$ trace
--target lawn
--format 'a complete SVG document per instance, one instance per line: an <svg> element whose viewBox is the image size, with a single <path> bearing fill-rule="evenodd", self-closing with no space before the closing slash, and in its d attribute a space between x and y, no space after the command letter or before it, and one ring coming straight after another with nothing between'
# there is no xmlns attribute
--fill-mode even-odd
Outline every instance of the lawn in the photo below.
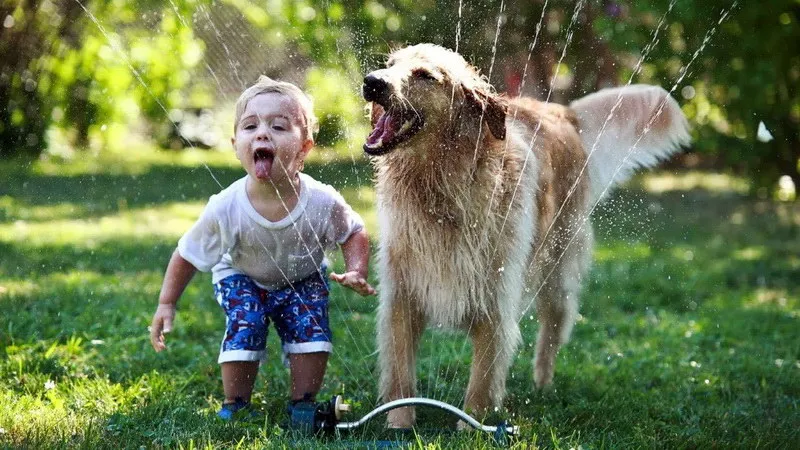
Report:
<svg viewBox="0 0 800 450"><path fill-rule="evenodd" d="M177 154L136 149L125 154L83 155L71 161L52 159L29 164L16 161L0 163L0 352L0 447L22 448L190 448L341 447L371 439L399 439L421 448L471 448L491 446L486 435L450 431L453 420L442 412L420 409L418 434L392 434L382 429L382 420L349 435L308 440L282 430L289 379L277 356L276 335L271 333L269 361L262 366L254 400L264 418L254 423L220 423L214 416L222 398L216 357L224 319L212 297L208 274L197 276L181 299L175 331L169 337L169 351L157 355L150 346L147 329L155 306L165 265L181 233L193 222L209 196L242 175L231 154L196 151ZM582 295L581 314L570 343L560 352L553 390L539 392L532 390L532 346L537 324L532 314L523 320L524 343L512 367L505 404L488 419L492 424L503 418L522 428L514 448L796 448L800 439L800 205L744 197L741 179L702 173L654 173L637 178L595 212L596 247L594 267ZM361 298L334 285L330 304L335 344L321 398L342 394L352 403L357 418L376 406L375 298ZM460 406L467 380L470 348L461 335L431 329L425 334L418 368L419 394ZM370 167L361 155L332 161L322 155L306 164L308 173L339 188L366 219L374 241L377 235Z"/></svg>

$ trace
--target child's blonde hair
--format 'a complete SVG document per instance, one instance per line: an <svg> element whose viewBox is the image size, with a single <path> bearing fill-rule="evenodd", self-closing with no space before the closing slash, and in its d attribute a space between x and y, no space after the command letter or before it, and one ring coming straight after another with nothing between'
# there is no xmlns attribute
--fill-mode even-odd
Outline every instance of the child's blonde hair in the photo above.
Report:
<svg viewBox="0 0 800 450"><path fill-rule="evenodd" d="M310 97L294 84L287 82L274 80L261 74L255 84L244 90L238 99L235 106L235 110L234 133L249 101L259 94L268 93L277 93L288 96L296 101L300 107L303 115L305 128L305 137L313 140L313 136L318 130L318 122L313 110L313 102Z"/></svg>

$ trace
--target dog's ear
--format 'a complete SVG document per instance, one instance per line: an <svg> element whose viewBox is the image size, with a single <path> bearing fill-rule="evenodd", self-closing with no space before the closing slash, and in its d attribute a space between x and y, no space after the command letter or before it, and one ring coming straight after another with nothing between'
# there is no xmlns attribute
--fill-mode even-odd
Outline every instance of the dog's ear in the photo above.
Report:
<svg viewBox="0 0 800 450"><path fill-rule="evenodd" d="M379 104L375 102L371 102L371 107L370 116L371 124L373 128L381 116L384 112L384 108Z"/></svg>
<svg viewBox="0 0 800 450"><path fill-rule="evenodd" d="M487 93L480 90L475 90L464 87L465 100L469 108L483 115L485 121L486 121L490 131L495 138L501 140L505 139L506 132L505 121L508 106L506 100L499 95L492 93Z"/></svg>

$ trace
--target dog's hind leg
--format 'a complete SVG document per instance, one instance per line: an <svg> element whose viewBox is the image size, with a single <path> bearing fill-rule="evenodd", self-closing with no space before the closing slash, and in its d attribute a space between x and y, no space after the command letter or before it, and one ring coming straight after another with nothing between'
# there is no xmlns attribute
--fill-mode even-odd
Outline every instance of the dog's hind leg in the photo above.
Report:
<svg viewBox="0 0 800 450"><path fill-rule="evenodd" d="M493 408L501 406L504 397L507 374L520 338L519 326L513 317L495 317L481 319L472 324L468 331L472 340L473 348L473 353L470 377L465 397L465 409L481 418Z"/></svg>
<svg viewBox="0 0 800 450"><path fill-rule="evenodd" d="M545 281L536 300L537 315L540 326L537 339L534 367L534 381L536 386L540 388L551 384L555 368L555 359L560 346L568 341L578 313L580 282L587 270L592 237L591 230L584 230L566 249L550 275Z"/></svg>
<svg viewBox="0 0 800 450"><path fill-rule="evenodd" d="M577 308L577 300L574 295L569 294L560 289L553 289L545 287L542 291L536 305L540 326L539 332L537 337L534 367L534 380L536 387L542 388L552 383L555 367L555 359L561 345L567 341Z"/></svg>
<svg viewBox="0 0 800 450"><path fill-rule="evenodd" d="M420 338L425 324L423 314L409 301L409 297L390 294L382 298L378 314L378 343L380 370L380 395L384 402L416 396L416 357ZM386 424L391 428L411 428L415 421L415 412L413 407L404 407L389 411ZM381 294L388 294L384 290Z"/></svg>

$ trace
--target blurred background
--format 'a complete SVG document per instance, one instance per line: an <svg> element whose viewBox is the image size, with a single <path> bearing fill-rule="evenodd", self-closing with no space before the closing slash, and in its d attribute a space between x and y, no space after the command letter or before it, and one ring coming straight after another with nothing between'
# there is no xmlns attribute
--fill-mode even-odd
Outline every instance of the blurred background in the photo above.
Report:
<svg viewBox="0 0 800 450"><path fill-rule="evenodd" d="M362 74L381 65L393 47L429 41L457 50L482 71L500 91L563 103L606 86L629 83L654 83L672 91L694 127L692 150L670 162L674 166L731 172L748 180L747 191L762 198L795 199L800 151L800 4L796 0L744 1L519 1L515 2L423 0L378 1L118 0L1 0L0 13L0 159L83 158L100 152L151 147L177 152L186 147L228 150L232 123L232 104L240 92L261 74L295 82L312 93L322 125L316 142L329 154L359 156L367 125L359 93Z"/></svg>

